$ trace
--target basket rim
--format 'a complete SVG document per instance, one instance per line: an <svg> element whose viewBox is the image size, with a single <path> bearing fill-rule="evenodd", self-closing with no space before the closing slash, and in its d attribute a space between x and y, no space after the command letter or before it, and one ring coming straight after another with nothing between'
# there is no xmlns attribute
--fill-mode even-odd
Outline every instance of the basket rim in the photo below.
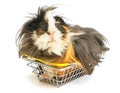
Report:
<svg viewBox="0 0 120 93"><path fill-rule="evenodd" d="M70 65L75 63L71 62L66 62L62 63L50 62L43 60L39 58L37 58L30 56L27 54L22 54L22 58L25 59L26 59L30 61L30 60L34 62L39 64L40 63L46 64L46 65L59 68L62 68L70 66Z"/></svg>

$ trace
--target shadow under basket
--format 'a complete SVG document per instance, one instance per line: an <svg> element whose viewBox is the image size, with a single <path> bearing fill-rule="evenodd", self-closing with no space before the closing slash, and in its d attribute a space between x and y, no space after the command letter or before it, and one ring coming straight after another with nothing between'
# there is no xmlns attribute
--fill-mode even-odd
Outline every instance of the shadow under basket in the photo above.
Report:
<svg viewBox="0 0 120 93"><path fill-rule="evenodd" d="M44 82L58 87L69 82L82 76L86 74L86 71L79 66L78 64L74 63L72 63L68 66L61 68L54 67L44 64L40 62L38 62L33 59L29 58L24 58L28 61L30 62L27 64L28 66L33 68L33 72L37 75L38 79L42 82Z"/></svg>

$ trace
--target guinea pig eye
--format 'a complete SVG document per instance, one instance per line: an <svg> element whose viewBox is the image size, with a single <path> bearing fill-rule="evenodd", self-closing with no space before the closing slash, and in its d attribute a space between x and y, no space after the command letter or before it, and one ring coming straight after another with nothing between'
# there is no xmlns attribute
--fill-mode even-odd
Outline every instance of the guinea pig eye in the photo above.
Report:
<svg viewBox="0 0 120 93"><path fill-rule="evenodd" d="M57 16L53 17L55 18L55 21L61 24L64 24L65 23L63 19L61 17Z"/></svg>
<svg viewBox="0 0 120 93"><path fill-rule="evenodd" d="M39 28L39 26L38 22L34 21L32 21L32 22L28 24L28 29L31 31L33 31Z"/></svg>
<svg viewBox="0 0 120 93"><path fill-rule="evenodd" d="M46 23L48 22L40 22L39 24L39 28L40 28L45 31L47 31L48 24Z"/></svg>

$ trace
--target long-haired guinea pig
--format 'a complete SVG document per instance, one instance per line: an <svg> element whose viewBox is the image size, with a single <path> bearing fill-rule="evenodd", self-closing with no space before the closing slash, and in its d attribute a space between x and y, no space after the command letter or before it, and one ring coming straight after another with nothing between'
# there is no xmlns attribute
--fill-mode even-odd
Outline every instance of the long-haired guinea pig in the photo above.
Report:
<svg viewBox="0 0 120 93"><path fill-rule="evenodd" d="M36 58L47 61L48 62L56 62L60 63L69 62L69 63L74 62L78 63L80 66L86 70L87 74L91 74L92 73L94 68L101 60L100 60L104 52L108 50L109 48L106 47L106 41L107 41L105 37L94 29L92 28L84 28L77 25L74 25L66 23L63 18L58 15L53 15L53 10L57 8L53 6L49 6L51 7L43 7L38 9L38 13L32 18L25 23L19 33L18 38L17 36L17 41L19 52L20 57L22 57L22 54L26 54L35 58Z"/></svg>

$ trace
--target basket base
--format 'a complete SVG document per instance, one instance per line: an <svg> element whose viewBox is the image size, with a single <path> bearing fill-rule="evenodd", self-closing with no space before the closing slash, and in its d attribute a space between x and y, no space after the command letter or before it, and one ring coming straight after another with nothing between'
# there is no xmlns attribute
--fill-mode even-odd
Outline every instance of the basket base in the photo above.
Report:
<svg viewBox="0 0 120 93"><path fill-rule="evenodd" d="M78 65L74 63L67 67L63 68L57 68L53 67L40 63L39 63L32 62L27 65L31 67L34 69L33 71L37 76L39 80L39 81L47 83L58 87L63 85L69 82L82 76L86 74L85 70L84 70L78 66Z"/></svg>

